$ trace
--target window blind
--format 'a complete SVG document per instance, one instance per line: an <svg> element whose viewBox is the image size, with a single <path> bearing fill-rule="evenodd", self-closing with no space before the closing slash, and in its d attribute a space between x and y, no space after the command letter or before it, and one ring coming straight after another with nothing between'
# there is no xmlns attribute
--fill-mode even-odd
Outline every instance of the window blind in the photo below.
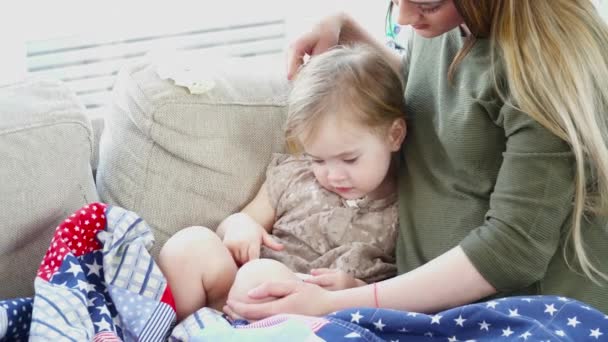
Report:
<svg viewBox="0 0 608 342"><path fill-rule="evenodd" d="M120 39L104 37L74 36L26 42L26 62L28 73L37 77L59 79L65 82L82 101L87 109L95 109L108 103L116 75L122 66L144 56L149 52L158 49L198 50L221 55L242 57L282 53L286 43L285 23L283 19L267 19L262 21L215 27L208 27L186 31L161 34L136 36Z"/></svg>

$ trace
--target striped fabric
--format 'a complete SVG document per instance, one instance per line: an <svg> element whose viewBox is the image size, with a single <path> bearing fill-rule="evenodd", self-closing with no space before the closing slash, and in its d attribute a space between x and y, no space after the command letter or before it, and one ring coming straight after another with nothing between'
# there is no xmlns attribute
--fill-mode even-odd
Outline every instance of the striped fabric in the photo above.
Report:
<svg viewBox="0 0 608 342"><path fill-rule="evenodd" d="M63 341L156 341L166 339L175 323L175 311L172 296L166 280L148 252L153 242L153 236L147 224L137 215L121 208L93 202L78 210L57 227L49 248L41 263L35 283L35 295L33 299L22 299L0 301L0 340Z"/></svg>

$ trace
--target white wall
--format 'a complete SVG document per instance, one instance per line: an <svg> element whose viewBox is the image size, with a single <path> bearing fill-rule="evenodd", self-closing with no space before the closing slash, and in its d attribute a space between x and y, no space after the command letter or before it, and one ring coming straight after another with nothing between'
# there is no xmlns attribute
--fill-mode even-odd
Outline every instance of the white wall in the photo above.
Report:
<svg viewBox="0 0 608 342"><path fill-rule="evenodd" d="M0 51L0 86L13 83L23 79L26 73L25 58L24 60L25 52L22 25L18 19L22 17L21 13L12 6L5 5L0 5L0 42L1 46ZM10 7L5 9L1 7Z"/></svg>
<svg viewBox="0 0 608 342"><path fill-rule="evenodd" d="M290 5L289 11L286 12L286 17L288 24L288 33L289 37L295 37L311 28L313 24L325 16L340 11L346 12L353 16L356 20L369 30L376 37L383 39L384 31L384 17L388 2L381 0L309 0L305 1L293 1Z"/></svg>
<svg viewBox="0 0 608 342"><path fill-rule="evenodd" d="M600 2L598 6L599 8L600 13L607 22L608 20L608 1L606 0L600 0Z"/></svg>

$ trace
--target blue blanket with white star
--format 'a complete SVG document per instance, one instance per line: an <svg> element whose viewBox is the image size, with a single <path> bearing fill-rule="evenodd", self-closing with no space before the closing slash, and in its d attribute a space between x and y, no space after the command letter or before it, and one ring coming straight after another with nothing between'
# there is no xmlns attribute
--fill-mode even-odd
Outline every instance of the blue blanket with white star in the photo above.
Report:
<svg viewBox="0 0 608 342"><path fill-rule="evenodd" d="M354 308L340 311L324 317L312 317L293 315L280 315L250 324L242 321L231 322L222 314L211 309L202 309L188 318L174 330L172 338L176 340L183 340L189 338L194 341L271 341L275 340L304 341L497 341L608 341L608 316L578 301L563 297L545 296L531 296L527 297L513 297L458 307L431 315L383 309L365 308Z"/></svg>
<svg viewBox="0 0 608 342"><path fill-rule="evenodd" d="M0 341L40 340L85 341L273 341L446 341L608 341L608 316L585 304L568 298L548 296L514 297L463 306L430 315L384 309L356 308L340 311L324 317L314 317L294 315L278 315L256 322L232 321L221 313L207 308L201 309L174 327L175 315L173 299L165 278L148 252L153 242L152 233L143 220L133 212L100 203L92 203L80 209L58 226L35 280L35 297L0 301Z"/></svg>

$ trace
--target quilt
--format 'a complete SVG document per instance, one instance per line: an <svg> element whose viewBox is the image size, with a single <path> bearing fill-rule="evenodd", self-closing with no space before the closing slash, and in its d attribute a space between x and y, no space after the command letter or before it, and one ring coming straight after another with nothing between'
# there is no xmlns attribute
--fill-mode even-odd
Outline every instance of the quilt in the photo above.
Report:
<svg viewBox="0 0 608 342"><path fill-rule="evenodd" d="M463 306L430 315L411 312L371 308L352 308L321 317L293 315L277 315L257 322L235 321L212 309L203 308L175 326L175 307L170 287L148 251L154 242L150 228L137 214L119 207L98 203L91 203L78 210L57 227L34 281L35 297L0 300L0 341L230 341L508 341L608 341L608 316L584 303L569 298L548 296L511 297Z"/></svg>

